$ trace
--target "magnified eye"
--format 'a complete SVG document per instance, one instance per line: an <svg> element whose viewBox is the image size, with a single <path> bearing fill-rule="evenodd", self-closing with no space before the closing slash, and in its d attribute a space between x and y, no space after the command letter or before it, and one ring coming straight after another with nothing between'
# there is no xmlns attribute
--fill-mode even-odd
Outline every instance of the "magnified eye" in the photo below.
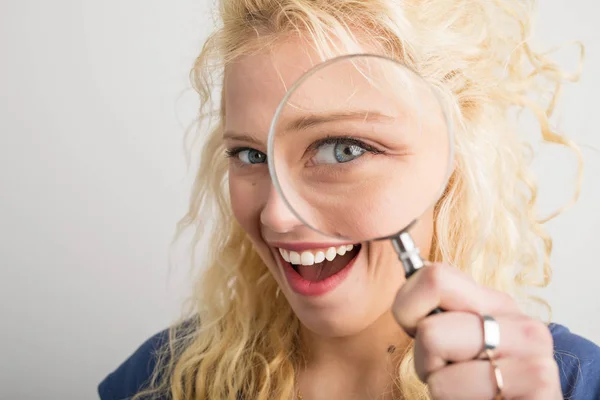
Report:
<svg viewBox="0 0 600 400"><path fill-rule="evenodd" d="M308 149L313 155L310 161L312 165L348 163L359 158L368 152L376 155L384 152L366 143L361 140L350 137L328 137L312 144Z"/></svg>
<svg viewBox="0 0 600 400"><path fill-rule="evenodd" d="M367 150L354 143L340 142L336 143L328 143L320 146L313 158L313 162L316 164L324 164L345 163L353 160L363 155Z"/></svg>

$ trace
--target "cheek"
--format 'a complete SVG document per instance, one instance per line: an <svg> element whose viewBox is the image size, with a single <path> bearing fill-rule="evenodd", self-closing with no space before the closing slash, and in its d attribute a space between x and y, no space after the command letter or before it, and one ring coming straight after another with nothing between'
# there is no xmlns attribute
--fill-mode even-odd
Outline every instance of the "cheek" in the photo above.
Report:
<svg viewBox="0 0 600 400"><path fill-rule="evenodd" d="M256 176L250 176L230 174L229 181L230 200L233 214L239 224L248 236L254 247L266 265L274 268L272 256L268 247L263 238L261 230L261 213L266 203L267 199L266 193L268 193L270 182L268 178Z"/></svg>
<svg viewBox="0 0 600 400"><path fill-rule="evenodd" d="M229 186L230 200L234 216L238 222L247 233L254 237L260 234L260 213L262 209L261 188L260 179L256 177L242 176L230 173L229 176Z"/></svg>

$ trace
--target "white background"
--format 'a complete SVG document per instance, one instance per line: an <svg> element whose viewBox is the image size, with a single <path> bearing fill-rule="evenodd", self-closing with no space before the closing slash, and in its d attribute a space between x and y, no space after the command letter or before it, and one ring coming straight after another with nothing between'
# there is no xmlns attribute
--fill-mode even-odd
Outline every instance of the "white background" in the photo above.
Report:
<svg viewBox="0 0 600 400"><path fill-rule="evenodd" d="M182 151L183 127L192 121L196 101L187 81L188 71L212 25L209 1L107 0L4 0L0 1L0 399L94 399L97 383L149 336L165 327L177 314L187 288L184 269L168 270L168 248L176 222L186 209L189 182ZM542 293L554 308L554 320L600 343L599 257L600 153L585 147L587 168L581 200L575 207L548 226L555 239L553 285ZM599 4L593 0L543 0L538 20L537 42L550 46L575 40L585 41L588 51L582 83L566 90L558 122L579 143L600 148L598 94L600 87L600 36L598 26ZM544 151L535 168L542 173L542 207L546 211L563 203L571 193L574 167L568 152ZM560 53L566 67L573 68L574 49Z"/></svg>

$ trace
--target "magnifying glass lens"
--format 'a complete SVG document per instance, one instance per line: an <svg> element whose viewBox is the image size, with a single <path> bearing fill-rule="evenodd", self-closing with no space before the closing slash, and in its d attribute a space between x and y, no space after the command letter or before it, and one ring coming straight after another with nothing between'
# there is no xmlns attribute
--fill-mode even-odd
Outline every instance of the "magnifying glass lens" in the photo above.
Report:
<svg viewBox="0 0 600 400"><path fill-rule="evenodd" d="M272 122L269 138L268 159L274 185L290 209L304 224L325 235L355 242L391 237L401 231L432 207L444 191L452 166L452 133L447 116L435 89L415 73L400 63L383 57L368 55L355 55L337 58L318 65L302 76L287 93L280 105Z"/></svg>

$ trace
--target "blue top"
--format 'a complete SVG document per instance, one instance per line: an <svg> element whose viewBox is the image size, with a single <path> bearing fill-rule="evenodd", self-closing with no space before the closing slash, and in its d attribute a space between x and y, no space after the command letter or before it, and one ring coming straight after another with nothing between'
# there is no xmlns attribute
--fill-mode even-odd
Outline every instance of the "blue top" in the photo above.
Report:
<svg viewBox="0 0 600 400"><path fill-rule="evenodd" d="M600 347L588 340L572 333L566 327L556 324L550 324L550 329L554 340L555 358L559 367L561 384L564 398L571 400L600 400ZM156 351L167 341L167 332L163 331L147 340L126 360L100 383L98 390L101 400L128 400L144 386L148 381L156 364Z"/></svg>

